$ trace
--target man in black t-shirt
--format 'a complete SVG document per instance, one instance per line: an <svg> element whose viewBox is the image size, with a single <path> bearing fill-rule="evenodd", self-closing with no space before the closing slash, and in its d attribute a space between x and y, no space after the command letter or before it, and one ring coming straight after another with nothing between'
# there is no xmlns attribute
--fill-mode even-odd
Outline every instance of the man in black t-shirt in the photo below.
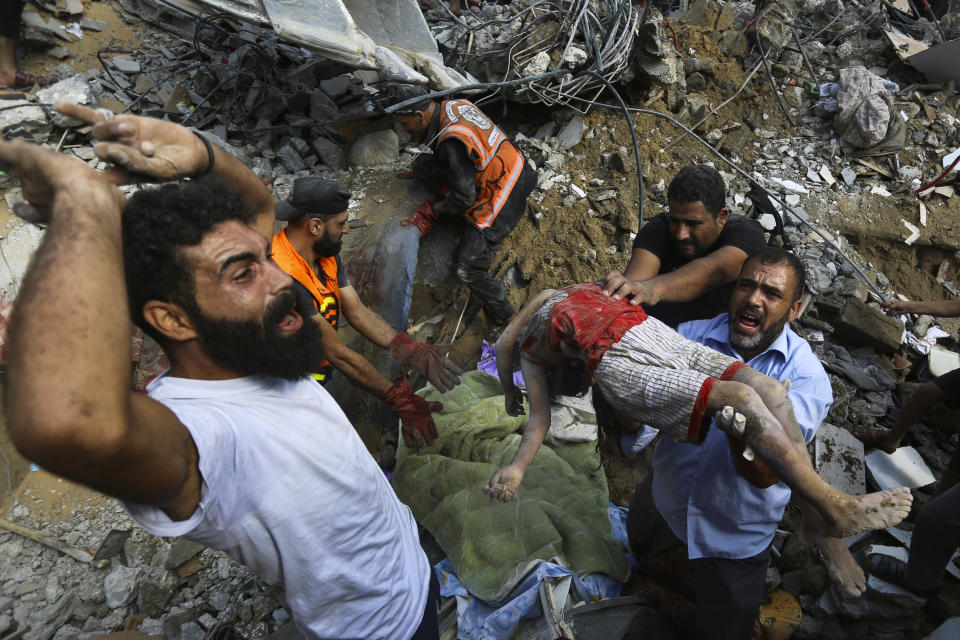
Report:
<svg viewBox="0 0 960 640"><path fill-rule="evenodd" d="M649 314L674 327L685 321L710 318L726 311L736 278L746 258L766 246L762 228L757 222L739 215L731 215L725 205L725 184L718 171L706 165L690 165L680 170L668 187L669 211L656 216L638 230L631 258L625 272L611 271L605 278L604 291L616 298L627 297L635 304L643 304Z"/></svg>

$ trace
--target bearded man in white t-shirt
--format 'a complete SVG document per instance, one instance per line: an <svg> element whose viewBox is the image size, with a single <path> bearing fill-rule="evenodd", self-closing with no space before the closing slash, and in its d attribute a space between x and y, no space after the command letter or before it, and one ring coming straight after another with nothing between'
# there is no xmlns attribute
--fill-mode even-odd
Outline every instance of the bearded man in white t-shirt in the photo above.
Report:
<svg viewBox="0 0 960 640"><path fill-rule="evenodd" d="M271 261L268 240L273 217L273 197L240 162L175 124L129 116L111 118L81 107L60 105L63 112L94 124L98 155L123 167L101 176L84 164L24 143L0 142L0 168L19 177L36 216L50 225L24 281L10 328L6 415L14 443L27 457L52 471L121 499L136 522L157 535L182 536L228 553L271 583L283 585L295 621L305 638L437 639L437 585L419 542L416 525L334 400L307 375L323 355L323 324L300 317L295 308L292 280ZM166 350L172 368L148 386L147 396L130 392L129 316ZM138 192L128 203L114 184L129 180L131 171L159 178L199 176L192 181Z"/></svg>

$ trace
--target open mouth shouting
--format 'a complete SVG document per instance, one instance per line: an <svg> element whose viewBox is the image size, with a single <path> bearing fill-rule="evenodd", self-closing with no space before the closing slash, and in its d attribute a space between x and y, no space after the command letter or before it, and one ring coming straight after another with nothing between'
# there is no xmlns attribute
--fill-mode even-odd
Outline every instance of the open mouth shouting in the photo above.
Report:
<svg viewBox="0 0 960 640"><path fill-rule="evenodd" d="M757 310L749 309L742 309L738 311L733 320L733 327L736 332L745 335L752 335L757 333L761 330L764 320L763 314Z"/></svg>

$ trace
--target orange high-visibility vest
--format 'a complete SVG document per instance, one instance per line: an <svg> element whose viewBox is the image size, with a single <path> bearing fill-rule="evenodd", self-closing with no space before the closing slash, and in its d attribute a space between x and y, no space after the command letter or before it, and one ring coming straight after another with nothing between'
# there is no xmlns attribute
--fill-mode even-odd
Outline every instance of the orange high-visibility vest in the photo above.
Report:
<svg viewBox="0 0 960 640"><path fill-rule="evenodd" d="M289 241L285 229L274 236L272 244L272 258L279 267L305 287L311 294L314 304L320 315L336 329L338 328L341 312L340 294L338 284L338 263L336 257L322 257L317 263L322 279L317 273L296 250ZM319 380L325 380L328 370L313 375ZM317 366L326 367L331 364L325 360Z"/></svg>
<svg viewBox="0 0 960 640"><path fill-rule="evenodd" d="M441 110L439 118L440 132L437 143L453 138L463 143L475 165L477 198L474 204L464 212L464 216L479 229L485 229L491 225L502 208L521 175L524 165L524 157L500 129L488 117L469 101L460 99L441 102L439 106Z"/></svg>

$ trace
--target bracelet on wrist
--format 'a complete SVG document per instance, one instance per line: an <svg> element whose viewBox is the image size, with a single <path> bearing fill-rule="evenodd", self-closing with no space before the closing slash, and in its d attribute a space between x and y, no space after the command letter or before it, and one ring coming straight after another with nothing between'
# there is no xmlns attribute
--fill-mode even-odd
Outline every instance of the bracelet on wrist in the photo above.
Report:
<svg viewBox="0 0 960 640"><path fill-rule="evenodd" d="M208 163L205 169L191 177L198 178L210 174L214 167L215 157L213 146L207 138L198 132L191 130L191 131L204 145L207 151L208 157Z"/></svg>

